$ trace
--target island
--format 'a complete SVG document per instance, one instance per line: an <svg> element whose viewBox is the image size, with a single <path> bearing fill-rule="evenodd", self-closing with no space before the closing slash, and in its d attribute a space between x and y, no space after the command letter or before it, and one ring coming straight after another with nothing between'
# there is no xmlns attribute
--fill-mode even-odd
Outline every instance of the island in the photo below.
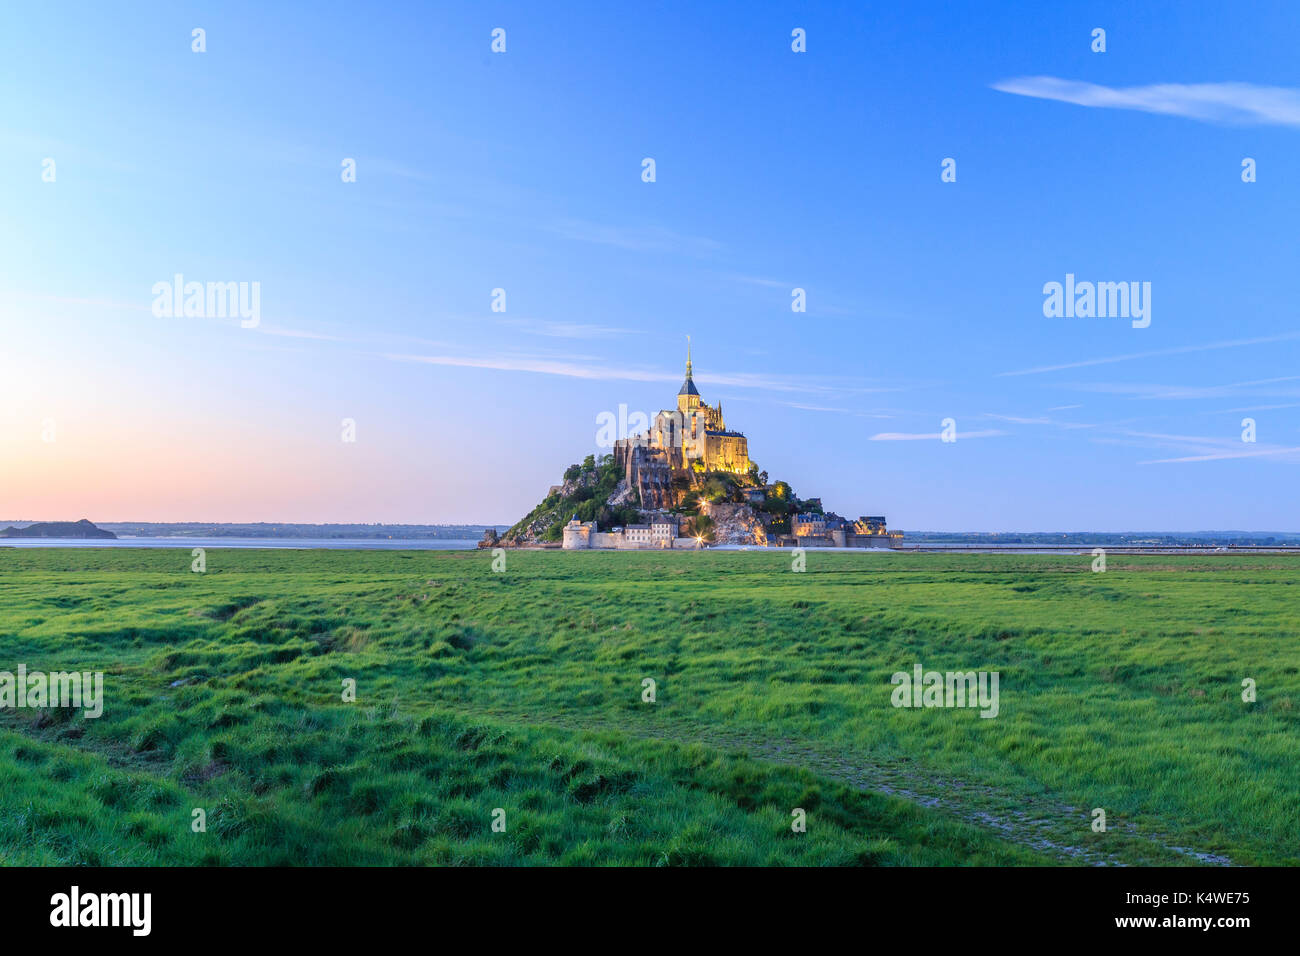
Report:
<svg viewBox="0 0 1300 956"><path fill-rule="evenodd" d="M21 529L12 525L0 531L0 538L57 538L80 539L117 539L117 534L100 528L84 518L75 522L37 522Z"/></svg>
<svg viewBox="0 0 1300 956"><path fill-rule="evenodd" d="M659 411L648 429L612 441L613 455L590 455L564 472L563 484L552 486L543 501L502 535L485 536L479 547L561 547L565 549L697 549L706 545L863 548L896 548L901 545L902 533L888 531L884 515L862 516L853 520L825 510L819 497L799 498L787 482L773 480L750 458L747 436L727 425L720 405L704 404L693 380L693 367L688 344L685 379L677 395L676 408Z"/></svg>

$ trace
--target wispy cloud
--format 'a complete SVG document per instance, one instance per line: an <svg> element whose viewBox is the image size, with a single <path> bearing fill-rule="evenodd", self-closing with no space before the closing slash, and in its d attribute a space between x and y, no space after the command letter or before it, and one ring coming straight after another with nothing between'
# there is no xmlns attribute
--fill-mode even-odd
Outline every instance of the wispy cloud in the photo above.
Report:
<svg viewBox="0 0 1300 956"><path fill-rule="evenodd" d="M1120 437L1094 439L1099 443L1170 448L1184 453L1170 457L1144 460L1136 463L1142 465L1188 463L1238 459L1263 458L1290 463L1300 463L1300 447L1249 443L1242 442L1239 435L1220 435L1202 436L1128 430L1119 430Z"/></svg>
<svg viewBox="0 0 1300 956"><path fill-rule="evenodd" d="M444 366L488 369L504 371L518 371L594 380L667 381L670 377L663 373L623 366L616 369L608 366L586 365L564 360L555 360L532 356L502 355L498 356L426 355L394 353L385 353L385 358L395 361Z"/></svg>
<svg viewBox="0 0 1300 956"><path fill-rule="evenodd" d="M328 334L305 330L260 325L255 328L259 334L291 338L325 341L346 342L356 340Z"/></svg>
<svg viewBox="0 0 1300 956"><path fill-rule="evenodd" d="M1285 376L1266 379L1244 381L1219 385L1185 385L1106 383L1085 383L1061 386L1091 392L1117 395L1144 400L1191 400L1229 396L1249 389L1262 389L1261 393L1288 396L1300 394L1300 390L1293 388L1280 389L1263 387L1300 380L1300 376Z"/></svg>
<svg viewBox="0 0 1300 956"><path fill-rule="evenodd" d="M1019 376L1123 362L1132 360L1250 346L1300 339L1300 332L1290 332L1272 336L1233 340L1229 340L1199 345L1185 346L1076 361L1021 370L998 373L998 377Z"/></svg>
<svg viewBox="0 0 1300 956"><path fill-rule="evenodd" d="M1052 420L1046 417L1029 417L1011 416L992 413L985 413L984 417L991 418L1015 424L1024 424L1045 425L1056 424Z"/></svg>
<svg viewBox="0 0 1300 956"><path fill-rule="evenodd" d="M1210 461L1262 457L1273 457L1281 455L1297 455L1300 451L1300 446L1292 447L1270 447L1231 451L1220 451L1197 455L1142 461L1138 463L1142 465L1157 464L1188 463Z"/></svg>
<svg viewBox="0 0 1300 956"><path fill-rule="evenodd" d="M488 354L419 354L388 352L378 354L392 361L442 366L473 368L551 375L590 380L680 383L682 372L631 366L620 362L609 362L595 357L571 356L556 358L550 356L518 353ZM696 381L702 388L733 387L780 393L804 393L831 396L897 391L894 387L867 387L829 383L817 378L804 379L794 376L723 372L697 376Z"/></svg>
<svg viewBox="0 0 1300 956"><path fill-rule="evenodd" d="M1199 414L1203 415L1222 414L1287 409L1300 407L1300 403L1284 403L1282 404L1275 404L1235 407L1233 408L1204 411Z"/></svg>
<svg viewBox="0 0 1300 956"><path fill-rule="evenodd" d="M927 440L940 440L942 436L941 432L929 433L909 433L887 432L871 436L869 440L874 441L904 441ZM962 440L972 438L996 437L1006 435L1005 431L993 429L994 430L968 431L959 431L956 437Z"/></svg>
<svg viewBox="0 0 1300 956"><path fill-rule="evenodd" d="M732 273L719 273L720 277L731 281L768 288L790 289L797 284L776 279Z"/></svg>
<svg viewBox="0 0 1300 956"><path fill-rule="evenodd" d="M860 386L839 383L820 375L810 379L792 376L751 373L720 372L697 375L696 380L702 387L715 386L731 386L772 390L817 393L828 395L858 395L886 393L900 391L899 386ZM680 381L681 373L674 373L669 378Z"/></svg>
<svg viewBox="0 0 1300 956"><path fill-rule="evenodd" d="M794 402L780 402L779 404L798 410L837 413L854 414L852 410L842 408L816 405Z"/></svg>
<svg viewBox="0 0 1300 956"><path fill-rule="evenodd" d="M549 229L564 238L642 252L669 252L701 257L709 255L721 249L723 244L711 239L686 235L660 226L613 226L581 220L566 219L553 222Z"/></svg>
<svg viewBox="0 0 1300 956"><path fill-rule="evenodd" d="M547 337L574 339L592 339L635 334L644 334L643 330L636 330L578 322L559 322L521 318L501 320L503 324L516 328L527 333Z"/></svg>
<svg viewBox="0 0 1300 956"><path fill-rule="evenodd" d="M1031 76L1007 79L992 84L994 89L1013 94L1058 101L1088 107L1131 110L1183 117L1208 122L1300 126L1300 89L1264 86L1241 82L1200 83L1196 84L1165 83L1117 88L1048 76Z"/></svg>
<svg viewBox="0 0 1300 956"><path fill-rule="evenodd" d="M1092 423L1064 422L1045 416L1017 416L992 413L983 413L982 417L1003 421L1013 424L1056 427L1065 430L1071 430L1095 428L1100 427ZM1082 406L1076 405L1064 407L1068 408L1077 408Z"/></svg>

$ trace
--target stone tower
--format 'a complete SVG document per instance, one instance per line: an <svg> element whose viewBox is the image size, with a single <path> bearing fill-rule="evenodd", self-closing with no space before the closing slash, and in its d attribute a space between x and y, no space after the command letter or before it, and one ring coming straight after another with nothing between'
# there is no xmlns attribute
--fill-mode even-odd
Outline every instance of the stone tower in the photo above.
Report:
<svg viewBox="0 0 1300 956"><path fill-rule="evenodd" d="M689 335L688 338L688 350L685 380L677 396L677 408L685 416L689 416L701 403L700 396L692 377L692 367Z"/></svg>

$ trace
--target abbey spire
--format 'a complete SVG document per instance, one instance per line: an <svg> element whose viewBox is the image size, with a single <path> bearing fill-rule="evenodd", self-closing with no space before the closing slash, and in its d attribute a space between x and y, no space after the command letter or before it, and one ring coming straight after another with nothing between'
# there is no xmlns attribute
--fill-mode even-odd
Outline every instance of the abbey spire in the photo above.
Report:
<svg viewBox="0 0 1300 956"><path fill-rule="evenodd" d="M679 411L684 414L696 408L700 405L699 393L693 381L693 376L689 335L688 338L688 349L685 380L678 394L677 402Z"/></svg>

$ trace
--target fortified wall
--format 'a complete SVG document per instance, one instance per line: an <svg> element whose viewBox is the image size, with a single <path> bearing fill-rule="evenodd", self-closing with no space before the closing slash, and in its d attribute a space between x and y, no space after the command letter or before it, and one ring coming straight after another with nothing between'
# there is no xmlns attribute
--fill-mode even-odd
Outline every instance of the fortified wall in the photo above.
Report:
<svg viewBox="0 0 1300 956"><path fill-rule="evenodd" d="M696 538L679 536L679 525L676 516L661 513L651 516L649 523L642 525L630 525L626 528L603 532L597 530L596 522L579 522L576 517L563 528L563 550L602 549L635 550L696 549L702 546Z"/></svg>

